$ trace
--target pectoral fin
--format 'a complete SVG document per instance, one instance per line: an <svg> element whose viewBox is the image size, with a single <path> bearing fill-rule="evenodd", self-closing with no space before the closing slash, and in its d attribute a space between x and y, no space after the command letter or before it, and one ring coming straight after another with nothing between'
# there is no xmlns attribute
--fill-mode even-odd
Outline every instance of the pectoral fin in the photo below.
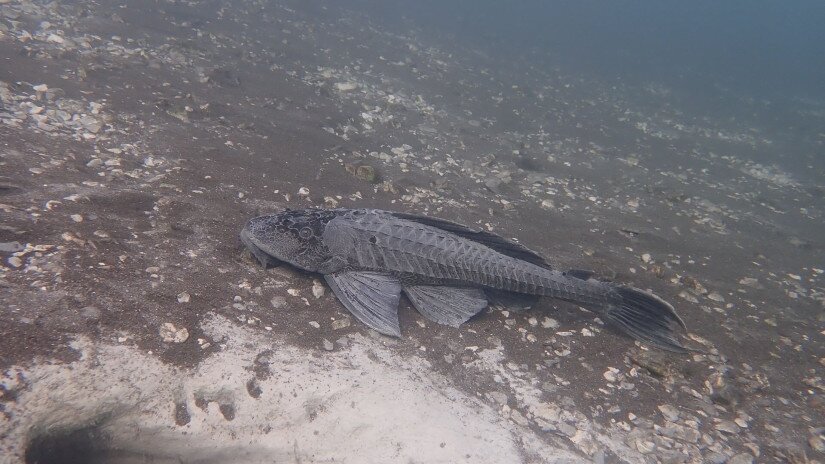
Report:
<svg viewBox="0 0 825 464"><path fill-rule="evenodd" d="M486 297L480 289L439 286L405 286L404 291L417 310L427 318L435 322L453 327L457 327L484 309L487 305Z"/></svg>
<svg viewBox="0 0 825 464"><path fill-rule="evenodd" d="M360 272L349 271L325 275L325 279L343 305L360 321L382 334L400 337L400 330L397 312L401 289L401 285L398 279L390 275L373 272Z"/></svg>

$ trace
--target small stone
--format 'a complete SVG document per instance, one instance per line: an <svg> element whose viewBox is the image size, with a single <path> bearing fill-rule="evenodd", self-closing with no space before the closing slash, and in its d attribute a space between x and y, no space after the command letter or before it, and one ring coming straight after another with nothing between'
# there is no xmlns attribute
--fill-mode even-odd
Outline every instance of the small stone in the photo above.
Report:
<svg viewBox="0 0 825 464"><path fill-rule="evenodd" d="M530 326L536 326L538 323L537 319L534 317L530 317L527 321Z"/></svg>
<svg viewBox="0 0 825 464"><path fill-rule="evenodd" d="M377 178L375 168L369 165L361 165L356 168L355 176L359 179L372 183L376 182Z"/></svg>
<svg viewBox="0 0 825 464"><path fill-rule="evenodd" d="M529 422L527 418L522 414L518 411L514 410L511 410L510 415L511 420L512 420L517 424L523 426L528 426Z"/></svg>
<svg viewBox="0 0 825 464"><path fill-rule="evenodd" d="M357 84L353 82L339 82L334 84L335 89L341 92L346 92L354 90L358 88Z"/></svg>
<svg viewBox="0 0 825 464"><path fill-rule="evenodd" d="M285 307L287 303L286 299L282 296L274 296L270 301L270 302L275 309L281 309Z"/></svg>
<svg viewBox="0 0 825 464"><path fill-rule="evenodd" d="M486 394L489 399L501 405L506 405L508 402L508 397L505 393L497 391L493 391Z"/></svg>
<svg viewBox="0 0 825 464"><path fill-rule="evenodd" d="M753 288L757 289L761 289L764 288L761 284L756 278L747 277L745 278L740 279L739 284L747 286Z"/></svg>
<svg viewBox="0 0 825 464"><path fill-rule="evenodd" d="M554 319L548 317L544 317L540 325L544 328L555 329L559 327L560 326L559 322Z"/></svg>
<svg viewBox="0 0 825 464"><path fill-rule="evenodd" d="M724 454L716 452L712 452L705 455L703 461L708 464L725 464L728 458Z"/></svg>
<svg viewBox="0 0 825 464"><path fill-rule="evenodd" d="M564 422L560 422L558 425L558 430L565 435L569 437L573 437L577 433L577 429L573 426Z"/></svg>
<svg viewBox="0 0 825 464"><path fill-rule="evenodd" d="M182 292L177 295L177 301L180 303L186 303L190 302L191 297L189 296L191 295L186 292Z"/></svg>
<svg viewBox="0 0 825 464"><path fill-rule="evenodd" d="M612 367L608 367L608 370L603 373L603 377L609 382L615 382L618 380L617 375L620 371L617 369Z"/></svg>
<svg viewBox="0 0 825 464"><path fill-rule="evenodd" d="M47 42L62 44L64 43L64 39L60 36L56 34L50 34L47 38Z"/></svg>
<svg viewBox="0 0 825 464"><path fill-rule="evenodd" d="M33 90L34 90L37 92L47 92L48 90L48 86L45 84L41 84L33 86Z"/></svg>
<svg viewBox="0 0 825 464"><path fill-rule="evenodd" d="M79 223L83 221L83 216L79 214L72 214L70 217L74 222Z"/></svg>
<svg viewBox="0 0 825 464"><path fill-rule="evenodd" d="M15 268L19 267L23 264L21 259L20 258L16 256L11 256L7 261L9 265Z"/></svg>
<svg viewBox="0 0 825 464"><path fill-rule="evenodd" d="M312 288L312 293L316 299L318 299L324 296L325 292L325 288L323 284L319 281L318 280L314 280Z"/></svg>
<svg viewBox="0 0 825 464"><path fill-rule="evenodd" d="M300 291L294 288L289 288L288 290L287 288L287 293L291 296L292 296L296 297L300 295Z"/></svg>
<svg viewBox="0 0 825 464"><path fill-rule="evenodd" d="M318 329L320 328L320 324L316 321L310 321L309 324L311 326L314 328Z"/></svg>
<svg viewBox="0 0 825 464"><path fill-rule="evenodd" d="M669 404L665 404L663 405L659 405L658 408L659 410L665 418L667 420L671 422L675 422L679 419L680 412L677 408Z"/></svg>
<svg viewBox="0 0 825 464"><path fill-rule="evenodd" d="M751 454L747 453L740 453L731 457L725 464L751 464L754 462L754 458Z"/></svg>
<svg viewBox="0 0 825 464"><path fill-rule="evenodd" d="M24 247L22 244L16 241L10 242L0 242L0 252L9 253L14 253L19 251L23 249Z"/></svg>
<svg viewBox="0 0 825 464"><path fill-rule="evenodd" d="M650 254L648 253L644 253L641 257L642 261L646 264L650 262L651 260L652 259Z"/></svg>
<svg viewBox="0 0 825 464"><path fill-rule="evenodd" d="M825 453L825 440L822 435L817 434L809 436L808 442L811 448L815 451L819 453Z"/></svg>
<svg viewBox="0 0 825 464"><path fill-rule="evenodd" d="M308 197L310 194L310 192L308 188L304 187L300 187L297 193L298 195L299 196L304 197Z"/></svg>
<svg viewBox="0 0 825 464"><path fill-rule="evenodd" d="M327 351L333 351L334 349L334 344L330 341L326 339L323 339L323 348Z"/></svg>
<svg viewBox="0 0 825 464"><path fill-rule="evenodd" d="M715 428L721 432L732 435L739 433L739 426L733 422L724 420L716 424Z"/></svg>
<svg viewBox="0 0 825 464"><path fill-rule="evenodd" d="M352 324L351 323L350 319L346 317L342 317L342 318L334 320L331 325L334 331L335 330L339 330L350 326Z"/></svg>
<svg viewBox="0 0 825 464"><path fill-rule="evenodd" d="M712 292L707 295L707 296L710 300L718 302L724 302L725 300L723 296L717 292Z"/></svg>
<svg viewBox="0 0 825 464"><path fill-rule="evenodd" d="M177 328L173 323L163 323L159 330L159 335L164 342L171 343L184 343L189 337L189 331L185 328Z"/></svg>

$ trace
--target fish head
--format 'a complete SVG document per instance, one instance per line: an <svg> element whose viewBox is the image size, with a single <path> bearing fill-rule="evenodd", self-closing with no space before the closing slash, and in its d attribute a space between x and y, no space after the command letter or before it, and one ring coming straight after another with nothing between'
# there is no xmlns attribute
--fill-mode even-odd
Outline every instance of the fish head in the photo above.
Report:
<svg viewBox="0 0 825 464"><path fill-rule="evenodd" d="M310 209L303 210L288 210L275 214L256 217L250 220L241 232L241 237L245 243L249 242L260 250L274 258L310 272L318 272L322 264L331 257L328 247L324 245L323 234L327 224L335 215L326 210Z"/></svg>

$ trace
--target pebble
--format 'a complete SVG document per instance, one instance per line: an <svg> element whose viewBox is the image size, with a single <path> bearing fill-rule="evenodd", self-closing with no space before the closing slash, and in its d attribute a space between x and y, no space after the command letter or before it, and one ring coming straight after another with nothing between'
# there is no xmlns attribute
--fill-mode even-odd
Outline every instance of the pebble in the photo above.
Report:
<svg viewBox="0 0 825 464"><path fill-rule="evenodd" d="M763 288L763 287L756 278L747 277L739 280L739 284L747 286L752 288L759 289Z"/></svg>
<svg viewBox="0 0 825 464"><path fill-rule="evenodd" d="M83 216L79 214L72 214L70 217L74 222L79 223L83 221Z"/></svg>
<svg viewBox="0 0 825 464"><path fill-rule="evenodd" d="M282 296L274 296L270 301L270 302L275 309L280 309L285 307L287 303L286 299Z"/></svg>
<svg viewBox="0 0 825 464"><path fill-rule="evenodd" d="M0 252L13 253L21 250L25 247L22 244L16 241L10 242L0 242Z"/></svg>
<svg viewBox="0 0 825 464"><path fill-rule="evenodd" d="M680 411L675 407L669 404L665 404L663 405L659 405L658 408L659 410L666 419L671 422L675 422L679 419Z"/></svg>
<svg viewBox="0 0 825 464"><path fill-rule="evenodd" d="M184 343L189 337L189 331L185 328L177 328L173 323L163 323L158 331L162 341L169 343Z"/></svg>
<svg viewBox="0 0 825 464"><path fill-rule="evenodd" d="M350 326L351 322L349 318L344 317L344 318L334 320L331 325L334 331L335 330L339 330Z"/></svg>
<svg viewBox="0 0 825 464"><path fill-rule="evenodd" d="M515 410L511 410L510 414L510 418L517 424L523 426L528 426L529 424L529 420L522 414L518 411Z"/></svg>
<svg viewBox="0 0 825 464"><path fill-rule="evenodd" d="M650 254L648 253L644 253L641 257L642 261L646 264L650 262L651 260L652 259Z"/></svg>
<svg viewBox="0 0 825 464"><path fill-rule="evenodd" d="M189 296L191 295L186 292L182 292L177 295L177 301L180 303L186 303L190 302L191 297Z"/></svg>
<svg viewBox="0 0 825 464"><path fill-rule="evenodd" d="M713 301L720 302L724 302L725 300L723 296L717 292L712 292L707 295L707 298Z"/></svg>
<svg viewBox="0 0 825 464"><path fill-rule="evenodd" d="M715 427L718 431L728 434L733 435L739 433L739 426L731 421L723 420L716 424Z"/></svg>
<svg viewBox="0 0 825 464"><path fill-rule="evenodd" d="M297 193L299 196L304 197L308 197L310 194L310 192L308 188L304 187L300 187Z"/></svg>
<svg viewBox="0 0 825 464"><path fill-rule="evenodd" d="M358 88L357 84L353 82L339 82L334 84L335 88L335 89L342 92L346 92L354 90Z"/></svg>
<svg viewBox="0 0 825 464"><path fill-rule="evenodd" d="M323 348L327 351L333 351L334 349L334 344L330 341L326 339L323 339Z"/></svg>
<svg viewBox="0 0 825 464"><path fill-rule="evenodd" d="M310 320L309 325L316 329L320 328L320 324L316 321L311 321Z"/></svg>
<svg viewBox="0 0 825 464"><path fill-rule="evenodd" d="M17 268L21 266L22 265L22 261L19 257L13 256L7 259L7 261L9 265L15 268Z"/></svg>
<svg viewBox="0 0 825 464"><path fill-rule="evenodd" d="M725 464L751 464L754 462L754 458L751 454L747 453L740 453L731 457Z"/></svg>
<svg viewBox="0 0 825 464"><path fill-rule="evenodd" d="M540 325L544 328L555 329L559 327L560 326L559 322L554 319L548 317L544 317Z"/></svg>
<svg viewBox="0 0 825 464"><path fill-rule="evenodd" d="M318 280L314 280L312 288L312 293L316 299L318 299L324 296L325 292L325 288L323 284L319 281Z"/></svg>

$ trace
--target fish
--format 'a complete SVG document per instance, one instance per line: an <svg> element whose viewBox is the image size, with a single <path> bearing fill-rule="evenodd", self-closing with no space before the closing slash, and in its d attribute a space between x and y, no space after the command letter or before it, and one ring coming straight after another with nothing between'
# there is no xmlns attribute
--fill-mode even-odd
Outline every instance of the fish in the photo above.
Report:
<svg viewBox="0 0 825 464"><path fill-rule="evenodd" d="M595 313L605 321L631 337L656 348L681 353L688 351L680 340L680 332L687 330L685 323L670 304L654 294L637 288L597 279L591 271L555 269L539 254L521 244L487 231L473 229L455 222L423 215L375 209L309 209L283 211L250 219L240 233L240 240L263 267L267 268L285 263L308 272L321 274L337 298L358 320L382 334L401 337L398 309L402 293L425 318L442 325L458 327L486 309L491 295L549 297L577 304Z"/></svg>

